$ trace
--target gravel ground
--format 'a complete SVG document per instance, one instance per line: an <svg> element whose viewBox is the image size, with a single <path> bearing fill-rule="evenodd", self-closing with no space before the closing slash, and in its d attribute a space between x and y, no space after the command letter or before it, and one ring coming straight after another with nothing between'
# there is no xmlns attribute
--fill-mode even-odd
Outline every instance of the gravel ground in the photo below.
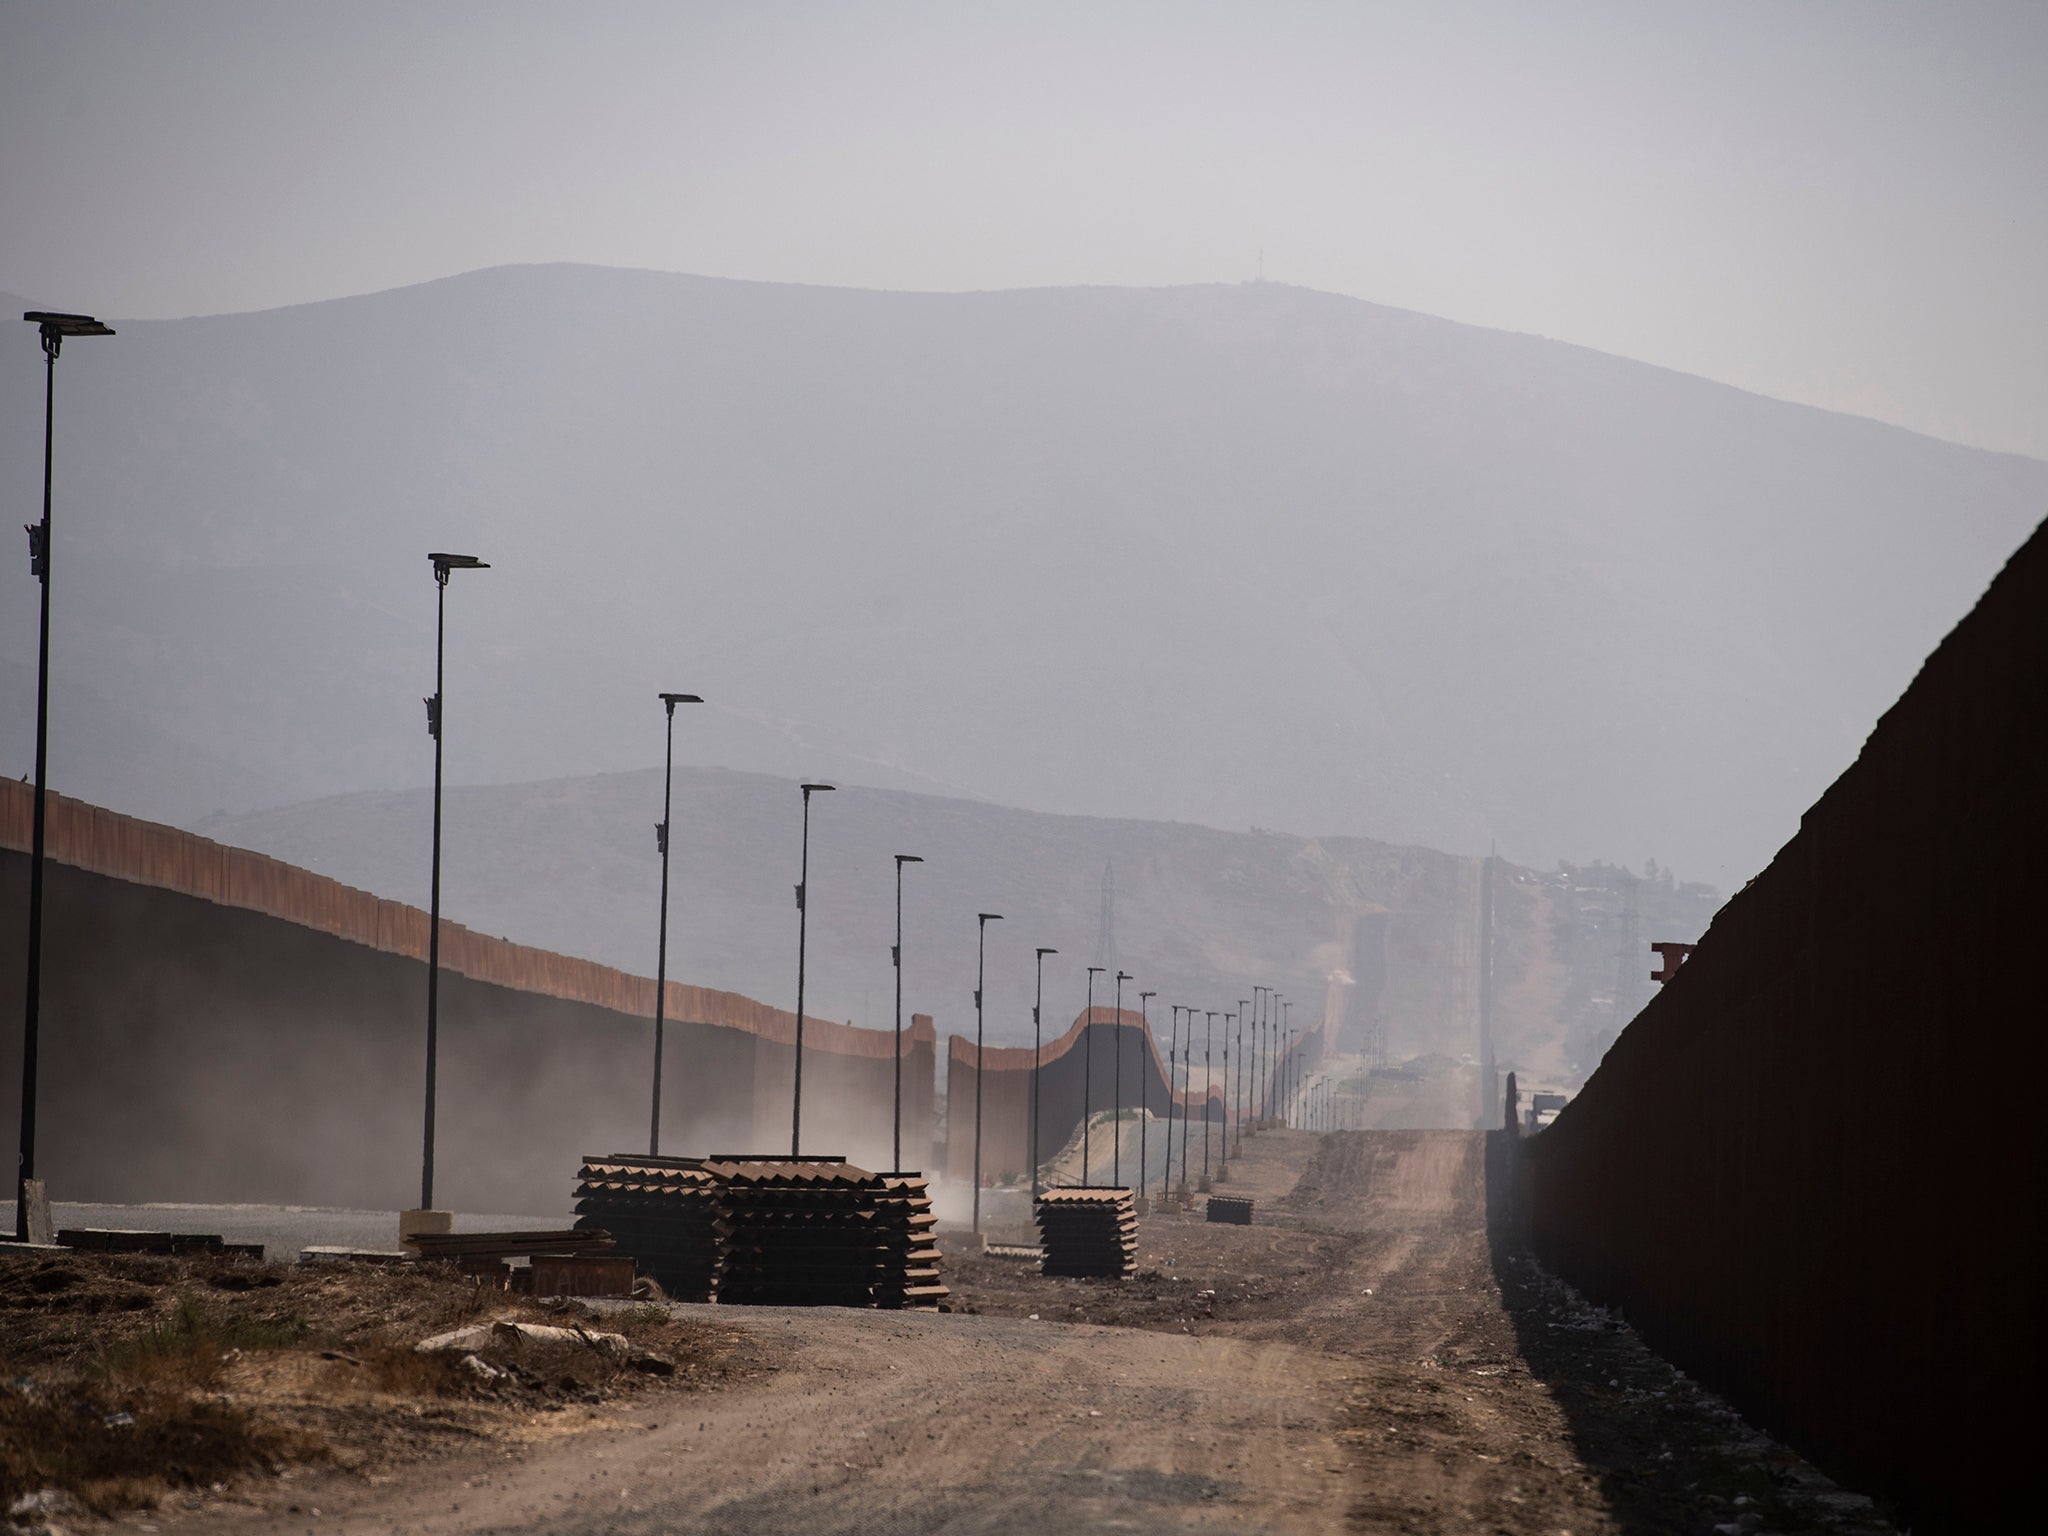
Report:
<svg viewBox="0 0 2048 1536"><path fill-rule="evenodd" d="M947 1268L959 1310L951 1315L678 1307L735 1329L780 1368L674 1404L650 1397L574 1424L544 1441L419 1464L383 1485L329 1473L256 1493L253 1505L181 1517L164 1530L488 1532L849 1536L856 1532L1234 1531L1679 1532L1708 1536L1887 1531L1869 1502L1839 1489L1648 1353L1630 1332L1515 1256L1493 1250L1485 1230L1484 1136L1468 1132L1382 1131L1325 1136L1273 1131L1247 1138L1228 1192L1257 1201L1258 1224L1246 1230L1167 1213L1142 1222L1139 1276L1123 1282L1046 1280L1018 1261L982 1257Z"/></svg>

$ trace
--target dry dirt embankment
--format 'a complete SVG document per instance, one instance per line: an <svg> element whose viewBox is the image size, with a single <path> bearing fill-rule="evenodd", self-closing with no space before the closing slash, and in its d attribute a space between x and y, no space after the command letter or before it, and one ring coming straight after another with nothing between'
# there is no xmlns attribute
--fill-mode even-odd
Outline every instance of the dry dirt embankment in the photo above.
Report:
<svg viewBox="0 0 2048 1536"><path fill-rule="evenodd" d="M780 1369L685 1399L649 1396L610 1407L580 1433L418 1465L382 1487L330 1473L259 1491L263 1504L234 1518L203 1517L206 1530L632 1533L1031 1532L1079 1530L1683 1532L1877 1529L1866 1504L1837 1494L1698 1393L1605 1319L1487 1246L1483 1135L1461 1132L1368 1132L1326 1137L1271 1132L1249 1140L1228 1188L1258 1200L1260 1225L1237 1229L1170 1215L1144 1221L1139 1276L1123 1283L1042 1279L1014 1260L980 1259L949 1270L960 1311L947 1315L686 1308L743 1331ZM319 1524L288 1518L285 1502L323 1509Z"/></svg>

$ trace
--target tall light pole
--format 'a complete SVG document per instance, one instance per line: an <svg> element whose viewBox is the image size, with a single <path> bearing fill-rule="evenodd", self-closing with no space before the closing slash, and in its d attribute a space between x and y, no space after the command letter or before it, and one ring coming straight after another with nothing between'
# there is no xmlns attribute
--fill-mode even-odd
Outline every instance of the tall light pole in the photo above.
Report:
<svg viewBox="0 0 2048 1536"><path fill-rule="evenodd" d="M1191 1060L1192 1056L1192 1025L1194 1010L1191 1005L1180 1005L1187 1016L1187 1031L1182 1054L1185 1083L1181 1096L1182 1145L1181 1150L1181 1192L1185 1195L1187 1188L1189 1152L1188 1100L1192 1084Z"/></svg>
<svg viewBox="0 0 2048 1536"><path fill-rule="evenodd" d="M895 941L892 947L892 966L895 978L894 1106L893 1116L892 1165L894 1171L901 1172L904 1168L901 1151L902 1083L902 908L903 868L905 864L923 862L921 856L898 854L894 856L896 879L896 922Z"/></svg>
<svg viewBox="0 0 2048 1536"><path fill-rule="evenodd" d="M1034 1029L1034 1062L1031 1095L1030 1155L1032 1164L1033 1201L1037 1202L1040 1192L1040 1171L1039 1129L1042 1061L1042 1011L1043 961L1046 956L1059 953L1054 947L1038 947L1036 951L1034 1004L1032 1013Z"/></svg>
<svg viewBox="0 0 2048 1536"><path fill-rule="evenodd" d="M1170 1039L1168 1057L1167 1090L1168 1094L1165 1168L1162 1180L1162 1199L1168 1198L1171 1187L1173 1159L1173 1129L1175 1105L1177 1094L1173 1069L1178 1054L1181 1005L1170 1005Z"/></svg>
<svg viewBox="0 0 2048 1536"><path fill-rule="evenodd" d="M975 1081L974 1187L972 1230L978 1234L980 1230L979 1221L981 1180L984 1068L983 1064L985 945L986 924L990 921L1002 920L1001 914L978 913L978 944L977 983L974 994L977 1019Z"/></svg>
<svg viewBox="0 0 2048 1536"><path fill-rule="evenodd" d="M1118 969L1115 978L1115 1004L1112 1037L1115 1055L1113 1067L1113 1166L1112 1185L1120 1188L1121 1094L1121 1064L1123 1052L1121 1029L1121 985L1132 977Z"/></svg>
<svg viewBox="0 0 2048 1536"><path fill-rule="evenodd" d="M1298 1090L1301 1072L1301 1065L1294 1055L1293 1048L1295 1038L1291 1023L1291 1002L1282 1001L1283 1026L1288 1046L1289 1070L1285 1079L1285 1087L1290 1103Z"/></svg>
<svg viewBox="0 0 2048 1536"><path fill-rule="evenodd" d="M1208 1112L1213 1066L1213 1046L1214 1024L1217 1014L1213 1011L1206 1011L1207 1025L1205 1031L1204 1135L1204 1150L1202 1187L1205 1191L1211 1186L1210 1169L1210 1118Z"/></svg>
<svg viewBox="0 0 2048 1536"><path fill-rule="evenodd" d="M1087 967L1088 977L1086 1011L1084 1015L1083 1041L1084 1053L1084 1088L1082 1112L1083 1146L1084 1159L1082 1184L1087 1187L1090 1182L1090 1126L1092 1106L1092 1094L1093 988L1095 977L1108 967L1096 965Z"/></svg>
<svg viewBox="0 0 2048 1536"><path fill-rule="evenodd" d="M487 569L489 565L472 556L433 552L429 554L437 587L436 687L434 695L426 700L429 728L436 746L433 790L424 1129L421 1209L433 1210L433 1189L436 1113L438 967L442 818L443 754L445 707L443 662L445 627L445 592L453 569Z"/></svg>
<svg viewBox="0 0 2048 1536"><path fill-rule="evenodd" d="M1276 990L1267 988L1267 1001L1269 1048L1268 1083L1269 1096L1280 1110L1281 1123L1285 1126L1284 1074L1287 1065L1285 1043L1277 1026L1276 1012L1281 1006L1281 994Z"/></svg>
<svg viewBox="0 0 2048 1536"><path fill-rule="evenodd" d="M54 369L65 337L115 335L112 329L90 316L29 310L23 320L38 326L46 362L46 398L42 519L28 528L32 572L41 586L31 863L23 1047L22 1096L16 1208L16 1240L28 1241L27 1182L35 1177L36 1120L42 915L46 837L46 782L51 594L53 437L54 433Z"/></svg>
<svg viewBox="0 0 2048 1536"><path fill-rule="evenodd" d="M656 829L661 865L660 899L652 1095L650 1129L650 1156L659 1156L664 1035L666 939L669 904L670 826L672 789L673 729L675 709L678 704L703 702L701 698L690 694L663 692L658 695L666 710L666 744L663 816Z"/></svg>
<svg viewBox="0 0 2048 1536"><path fill-rule="evenodd" d="M1174 1012L1165 1049L1165 1174L1159 1178L1159 1198L1164 1201L1174 1188L1174 1101L1181 1096L1174 1082L1174 1063L1180 1059L1180 1004L1166 1004Z"/></svg>
<svg viewBox="0 0 2048 1536"><path fill-rule="evenodd" d="M1217 1184L1229 1184L1231 1180L1231 1024L1238 1014L1224 1014L1223 1019L1223 1127L1218 1139Z"/></svg>
<svg viewBox="0 0 2048 1536"><path fill-rule="evenodd" d="M1149 1131L1149 1072L1151 1061L1156 1054L1149 1031L1149 999L1156 995L1156 991L1140 991L1142 1044L1151 1048L1144 1051L1141 1069L1141 1117L1139 1123L1140 1147L1140 1177L1138 1183L1138 1195L1141 1200L1146 1198L1148 1163L1147 1158L1147 1143Z"/></svg>
<svg viewBox="0 0 2048 1536"><path fill-rule="evenodd" d="M1237 1111L1237 1150L1241 1156L1243 1149L1244 1123L1249 1100L1246 1071L1247 1063L1243 1043L1244 1025L1251 1007L1251 1000L1239 1000L1236 1035L1238 1048L1237 1055L1237 1092L1233 1099L1233 1105Z"/></svg>
<svg viewBox="0 0 2048 1536"><path fill-rule="evenodd" d="M1262 986L1254 985L1253 1054L1253 1075L1252 1086L1255 1108L1255 1121L1263 1122L1265 1115L1265 1102L1263 1094L1263 1070L1264 1058L1261 1032L1264 1020L1264 996L1266 989Z"/></svg>
<svg viewBox="0 0 2048 1536"><path fill-rule="evenodd" d="M802 1065L804 1031L807 932L808 830L811 794L835 791L836 786L824 783L806 783L800 785L802 800L802 837L800 861L800 879L794 890L799 914L799 957L795 1024L791 1159L800 1157Z"/></svg>

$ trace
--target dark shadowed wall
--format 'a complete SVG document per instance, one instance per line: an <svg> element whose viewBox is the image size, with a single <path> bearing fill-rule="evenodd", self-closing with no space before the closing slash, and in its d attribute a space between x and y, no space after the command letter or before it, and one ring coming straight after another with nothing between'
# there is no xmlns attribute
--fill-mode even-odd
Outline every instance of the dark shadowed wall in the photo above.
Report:
<svg viewBox="0 0 2048 1536"><path fill-rule="evenodd" d="M2048 1343L2038 1286L2043 1197L2038 1046L2044 1021L2035 914L2048 864L2048 533L2038 531L1941 647L1768 869L1724 908L1692 959L1625 1031L1576 1100L1522 1151L1527 1227L1540 1257L1596 1300L1620 1305L1652 1344L1854 1485L1891 1496L1918 1530L2012 1529L2038 1501L2029 1410Z"/></svg>

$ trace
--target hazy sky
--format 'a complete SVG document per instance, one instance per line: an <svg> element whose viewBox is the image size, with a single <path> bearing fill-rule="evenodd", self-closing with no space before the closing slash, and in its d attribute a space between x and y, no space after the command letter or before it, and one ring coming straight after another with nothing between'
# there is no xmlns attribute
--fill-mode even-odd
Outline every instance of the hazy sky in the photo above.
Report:
<svg viewBox="0 0 2048 1536"><path fill-rule="evenodd" d="M1196 4L428 4L0 2L0 288L118 318L239 310L368 291L500 263L566 260L837 285L946 289L1235 280L1267 277L1566 340L1983 446L2048 453L2048 3L1848 3Z"/></svg>

